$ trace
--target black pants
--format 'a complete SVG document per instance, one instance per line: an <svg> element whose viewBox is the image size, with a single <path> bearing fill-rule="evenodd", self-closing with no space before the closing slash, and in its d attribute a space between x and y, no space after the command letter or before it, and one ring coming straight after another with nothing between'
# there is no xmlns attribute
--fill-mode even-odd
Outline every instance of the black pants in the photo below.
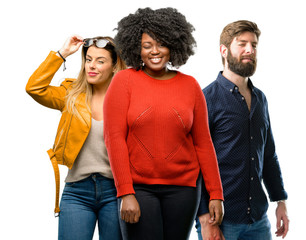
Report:
<svg viewBox="0 0 306 240"><path fill-rule="evenodd" d="M200 187L193 187L162 185L139 185L135 184L134 187L136 193L135 195L141 210L141 216L139 222L135 224L126 223L121 219L121 225L123 232L123 238L126 240L187 240L190 234L198 207L200 198Z"/></svg>

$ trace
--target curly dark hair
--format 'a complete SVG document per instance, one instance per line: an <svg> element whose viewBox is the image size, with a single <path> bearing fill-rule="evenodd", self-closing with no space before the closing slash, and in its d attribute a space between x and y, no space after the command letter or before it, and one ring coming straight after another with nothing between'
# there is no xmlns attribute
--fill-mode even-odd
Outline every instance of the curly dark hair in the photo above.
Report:
<svg viewBox="0 0 306 240"><path fill-rule="evenodd" d="M134 14L130 14L119 21L116 30L118 31L114 39L122 57L126 64L138 70L141 68L141 58L140 54L141 50L141 44L142 34L146 33L159 42L160 42L170 50L170 61L173 67L179 67L186 63L189 57L194 54L193 48L197 45L192 33L195 29L186 19L185 16L180 13L175 9L170 7L168 8L164 8L153 10L150 8L138 9Z"/></svg>

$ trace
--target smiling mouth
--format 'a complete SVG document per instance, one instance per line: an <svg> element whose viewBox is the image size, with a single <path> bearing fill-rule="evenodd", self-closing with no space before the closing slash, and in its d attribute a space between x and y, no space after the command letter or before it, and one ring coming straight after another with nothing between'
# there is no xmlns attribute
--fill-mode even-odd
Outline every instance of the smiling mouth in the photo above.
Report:
<svg viewBox="0 0 306 240"><path fill-rule="evenodd" d="M151 62L157 64L155 63L160 63L162 58L160 57L156 57L154 58L150 58L150 60Z"/></svg>

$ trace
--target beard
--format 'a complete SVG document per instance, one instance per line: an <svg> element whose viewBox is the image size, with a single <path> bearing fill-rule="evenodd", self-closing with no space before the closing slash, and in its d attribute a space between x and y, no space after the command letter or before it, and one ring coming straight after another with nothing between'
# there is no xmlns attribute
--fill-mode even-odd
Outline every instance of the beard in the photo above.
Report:
<svg viewBox="0 0 306 240"><path fill-rule="evenodd" d="M243 56L239 59L235 57L232 56L231 51L228 51L228 53L227 60L229 69L233 72L243 77L248 77L252 76L255 72L257 64L257 60L253 54L249 55L248 54L248 59L250 56L253 60L253 62L250 62L244 63L241 61L245 58Z"/></svg>

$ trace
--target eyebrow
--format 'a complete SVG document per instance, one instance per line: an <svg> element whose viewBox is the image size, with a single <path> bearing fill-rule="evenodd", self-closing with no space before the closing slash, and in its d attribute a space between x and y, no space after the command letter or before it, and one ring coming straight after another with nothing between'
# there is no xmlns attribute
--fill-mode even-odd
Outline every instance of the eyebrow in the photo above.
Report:
<svg viewBox="0 0 306 240"><path fill-rule="evenodd" d="M101 57L97 57L97 59L106 59L107 61L107 58L102 56ZM87 54L86 57L88 57L93 58L91 56Z"/></svg>
<svg viewBox="0 0 306 240"><path fill-rule="evenodd" d="M245 40L238 40L238 42L247 43L249 41ZM258 44L258 41L252 41L254 42L250 42L253 44Z"/></svg>

